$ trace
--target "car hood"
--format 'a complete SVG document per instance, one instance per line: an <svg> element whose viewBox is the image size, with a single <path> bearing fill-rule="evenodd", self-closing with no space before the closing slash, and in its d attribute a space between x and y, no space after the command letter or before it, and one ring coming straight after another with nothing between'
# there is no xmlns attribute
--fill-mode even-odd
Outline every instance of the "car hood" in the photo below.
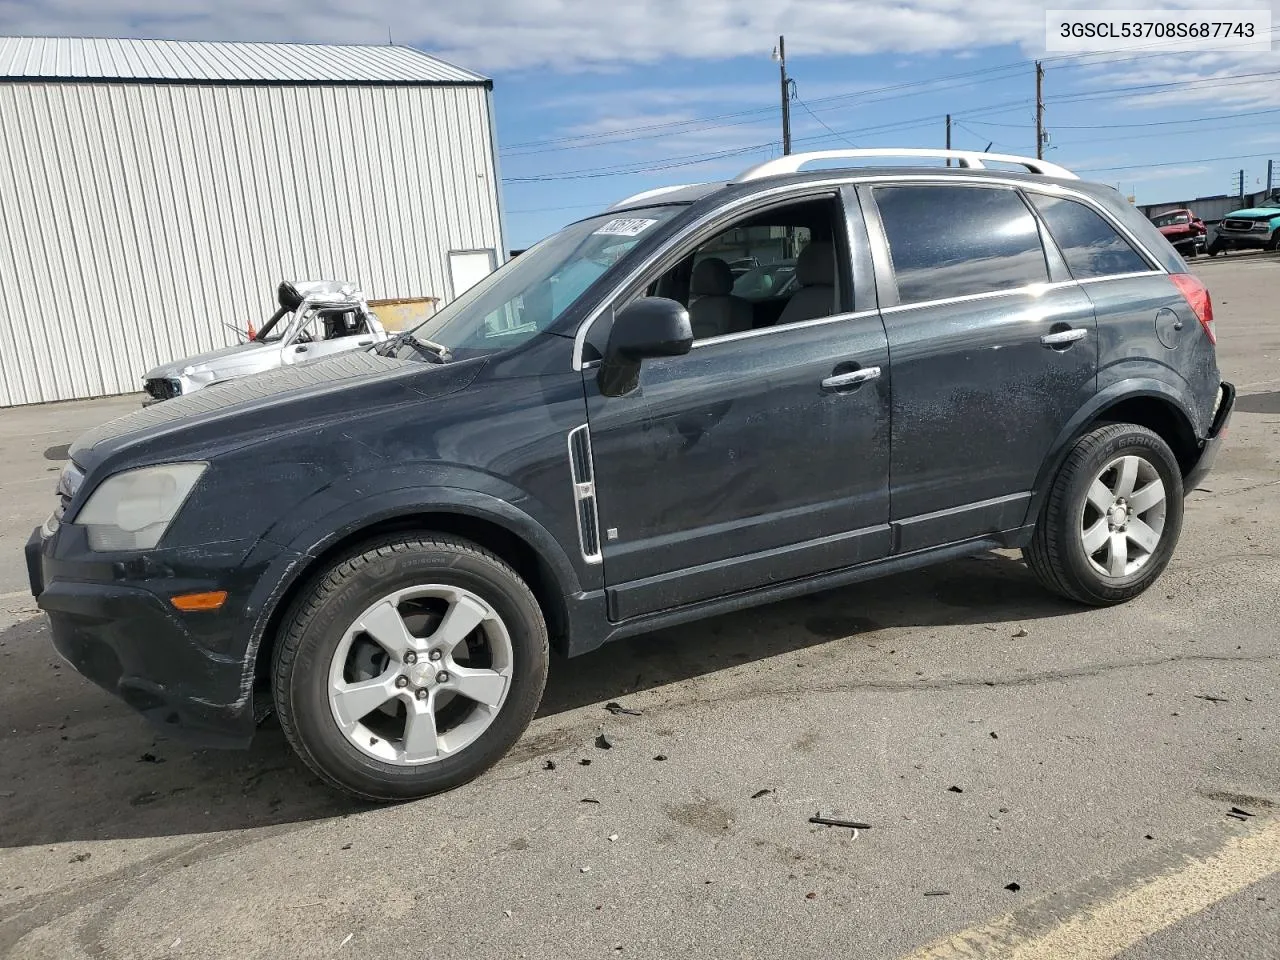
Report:
<svg viewBox="0 0 1280 960"><path fill-rule="evenodd" d="M1229 218L1271 218L1280 217L1280 208L1270 207L1258 207L1239 210L1228 213L1224 219Z"/></svg>
<svg viewBox="0 0 1280 960"><path fill-rule="evenodd" d="M210 387L132 412L103 424L81 435L70 447L69 456L87 475L107 460L132 462L184 457L202 459L218 450L236 447L279 432L314 427L333 420L357 418L377 408L392 416L395 405L448 394L469 384L483 365L483 360L438 364L382 356L371 352L354 352L270 371Z"/></svg>
<svg viewBox="0 0 1280 960"><path fill-rule="evenodd" d="M1194 229L1194 225L1190 223L1182 223L1178 224L1173 224L1162 226L1157 228L1161 234L1166 236L1191 231Z"/></svg>
<svg viewBox="0 0 1280 960"><path fill-rule="evenodd" d="M211 351L157 366L145 373L144 380L167 379L180 377L190 367L220 371L229 370L242 366L253 366L265 351L278 351L280 346L278 342L261 343L255 342L247 342Z"/></svg>

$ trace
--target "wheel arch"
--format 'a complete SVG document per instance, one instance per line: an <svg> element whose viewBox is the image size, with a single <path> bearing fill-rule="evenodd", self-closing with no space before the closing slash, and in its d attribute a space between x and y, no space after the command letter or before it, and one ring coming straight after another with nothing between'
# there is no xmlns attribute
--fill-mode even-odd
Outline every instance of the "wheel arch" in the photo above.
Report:
<svg viewBox="0 0 1280 960"><path fill-rule="evenodd" d="M397 506L367 511L323 534L303 535L288 554L292 559L258 612L246 656L246 680L253 683L268 675L279 627L296 600L336 558L358 552L362 545L401 533L417 532L446 534L468 539L509 563L529 586L543 611L552 645L559 653L567 650L569 629L568 596L581 591L576 573L554 539L540 524L505 503L487 510L470 491L457 491L464 496L455 499L435 490L433 496Z"/></svg>
<svg viewBox="0 0 1280 960"><path fill-rule="evenodd" d="M1182 399L1170 385L1156 380L1118 382L1097 395L1077 413L1058 436L1036 479L1025 522L1032 525L1038 518L1049 489L1062 464L1079 438L1103 423L1121 422L1146 427L1159 435L1172 449L1185 478L1198 462L1202 444L1196 433L1192 416Z"/></svg>

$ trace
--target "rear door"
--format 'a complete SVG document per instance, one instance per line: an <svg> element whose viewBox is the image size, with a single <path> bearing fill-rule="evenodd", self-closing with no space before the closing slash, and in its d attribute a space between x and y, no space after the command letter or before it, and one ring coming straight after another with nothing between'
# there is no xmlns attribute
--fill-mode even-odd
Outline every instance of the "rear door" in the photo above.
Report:
<svg viewBox="0 0 1280 960"><path fill-rule="evenodd" d="M1055 248L1046 249L1042 228L1027 202L1015 186L949 181L889 183L860 187L868 219L893 372L891 488L897 551L905 552L1022 526L1035 477L1061 429L1096 389L1098 344L1092 301L1067 274Z"/></svg>

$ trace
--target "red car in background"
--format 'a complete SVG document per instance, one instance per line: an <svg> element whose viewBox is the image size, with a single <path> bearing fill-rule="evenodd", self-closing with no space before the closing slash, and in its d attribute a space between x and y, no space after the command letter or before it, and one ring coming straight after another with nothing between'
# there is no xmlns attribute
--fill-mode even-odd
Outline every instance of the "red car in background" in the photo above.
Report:
<svg viewBox="0 0 1280 960"><path fill-rule="evenodd" d="M1207 229L1205 223L1188 209L1177 209L1159 214L1151 218L1153 224L1178 252L1185 257L1195 257L1204 247Z"/></svg>

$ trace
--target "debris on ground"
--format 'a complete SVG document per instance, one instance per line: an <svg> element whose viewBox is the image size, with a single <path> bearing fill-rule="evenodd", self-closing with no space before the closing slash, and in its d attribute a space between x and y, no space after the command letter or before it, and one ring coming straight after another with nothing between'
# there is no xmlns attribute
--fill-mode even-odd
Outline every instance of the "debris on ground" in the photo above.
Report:
<svg viewBox="0 0 1280 960"><path fill-rule="evenodd" d="M653 759L660 762L667 759L666 755L658 754Z"/></svg>
<svg viewBox="0 0 1280 960"><path fill-rule="evenodd" d="M591 869L589 865L580 867L580 872L584 873L589 873Z"/></svg>
<svg viewBox="0 0 1280 960"><path fill-rule="evenodd" d="M930 891L925 891L923 895L926 897L950 896L950 892L945 890L932 890Z"/></svg>
<svg viewBox="0 0 1280 960"><path fill-rule="evenodd" d="M1011 882L1005 885L1003 889L1013 892L1018 892L1021 888L1020 884L1016 882Z"/></svg>
<svg viewBox="0 0 1280 960"><path fill-rule="evenodd" d="M175 949L180 945L182 941L180 937L177 937L170 946L170 949Z"/></svg>
<svg viewBox="0 0 1280 960"><path fill-rule="evenodd" d="M1200 694L1198 695L1194 695L1194 698L1204 700L1213 703L1221 703L1230 702L1228 698L1205 694Z"/></svg>
<svg viewBox="0 0 1280 960"><path fill-rule="evenodd" d="M606 750L611 749L613 745L604 732L601 732L597 737L595 741L595 745L597 748Z"/></svg>
<svg viewBox="0 0 1280 960"><path fill-rule="evenodd" d="M947 788L948 792L953 792L959 794L964 792L962 788L956 785L953 785Z"/></svg>
<svg viewBox="0 0 1280 960"><path fill-rule="evenodd" d="M543 765L543 769L549 771L556 769L556 765L554 761L550 760L546 760Z"/></svg>
<svg viewBox="0 0 1280 960"><path fill-rule="evenodd" d="M343 947L352 940L354 935L353 933L349 933L343 940L340 944L340 948Z"/></svg>
<svg viewBox="0 0 1280 960"><path fill-rule="evenodd" d="M991 739L1000 739L995 731L990 731L989 735Z"/></svg>
<svg viewBox="0 0 1280 960"><path fill-rule="evenodd" d="M352 847L352 843L349 843L342 845L340 849L345 851L346 850L350 850Z"/></svg>
<svg viewBox="0 0 1280 960"><path fill-rule="evenodd" d="M1238 807L1234 806L1230 808L1230 813L1247 817L1253 817L1255 814Z"/></svg>
<svg viewBox="0 0 1280 960"><path fill-rule="evenodd" d="M69 861L71 863L81 863L85 862L91 858L91 852L82 852L84 853L79 853L72 856Z"/></svg>
<svg viewBox="0 0 1280 960"><path fill-rule="evenodd" d="M614 715L641 716L641 712L636 710L627 708L616 702L611 701L605 705L605 709Z"/></svg>
<svg viewBox="0 0 1280 960"><path fill-rule="evenodd" d="M587 758L583 758L579 760L579 765L585 766L589 766L591 764L591 760Z"/></svg>
<svg viewBox="0 0 1280 960"><path fill-rule="evenodd" d="M618 838L618 834L612 834L607 837L609 842L615 842Z"/></svg>
<svg viewBox="0 0 1280 960"><path fill-rule="evenodd" d="M1146 834L1143 839L1150 840L1154 840L1154 836L1150 834Z"/></svg>
<svg viewBox="0 0 1280 960"><path fill-rule="evenodd" d="M1020 628L1011 636L1016 639L1020 638L1024 638L1028 636L1028 631L1024 628Z"/></svg>
<svg viewBox="0 0 1280 960"><path fill-rule="evenodd" d="M162 759L157 757L154 753L148 752L144 752L139 758L138 762L155 763L161 763L166 762Z"/></svg>
<svg viewBox="0 0 1280 960"><path fill-rule="evenodd" d="M806 894L806 899L813 900L817 899L817 893L812 891Z"/></svg>
<svg viewBox="0 0 1280 960"><path fill-rule="evenodd" d="M584 798L580 800L580 803L591 804L600 804L600 800L593 798Z"/></svg>
<svg viewBox="0 0 1280 960"><path fill-rule="evenodd" d="M820 815L816 815L809 818L810 823L827 826L847 828L856 830L861 829L871 829L871 824L862 822L835 818L824 817Z"/></svg>
<svg viewBox="0 0 1280 960"><path fill-rule="evenodd" d="M512 917L512 911L508 909L503 911L504 916L508 919Z"/></svg>
<svg viewBox="0 0 1280 960"><path fill-rule="evenodd" d="M770 794L774 791L768 788L763 789L759 790L752 795L751 799L758 799Z"/></svg>

